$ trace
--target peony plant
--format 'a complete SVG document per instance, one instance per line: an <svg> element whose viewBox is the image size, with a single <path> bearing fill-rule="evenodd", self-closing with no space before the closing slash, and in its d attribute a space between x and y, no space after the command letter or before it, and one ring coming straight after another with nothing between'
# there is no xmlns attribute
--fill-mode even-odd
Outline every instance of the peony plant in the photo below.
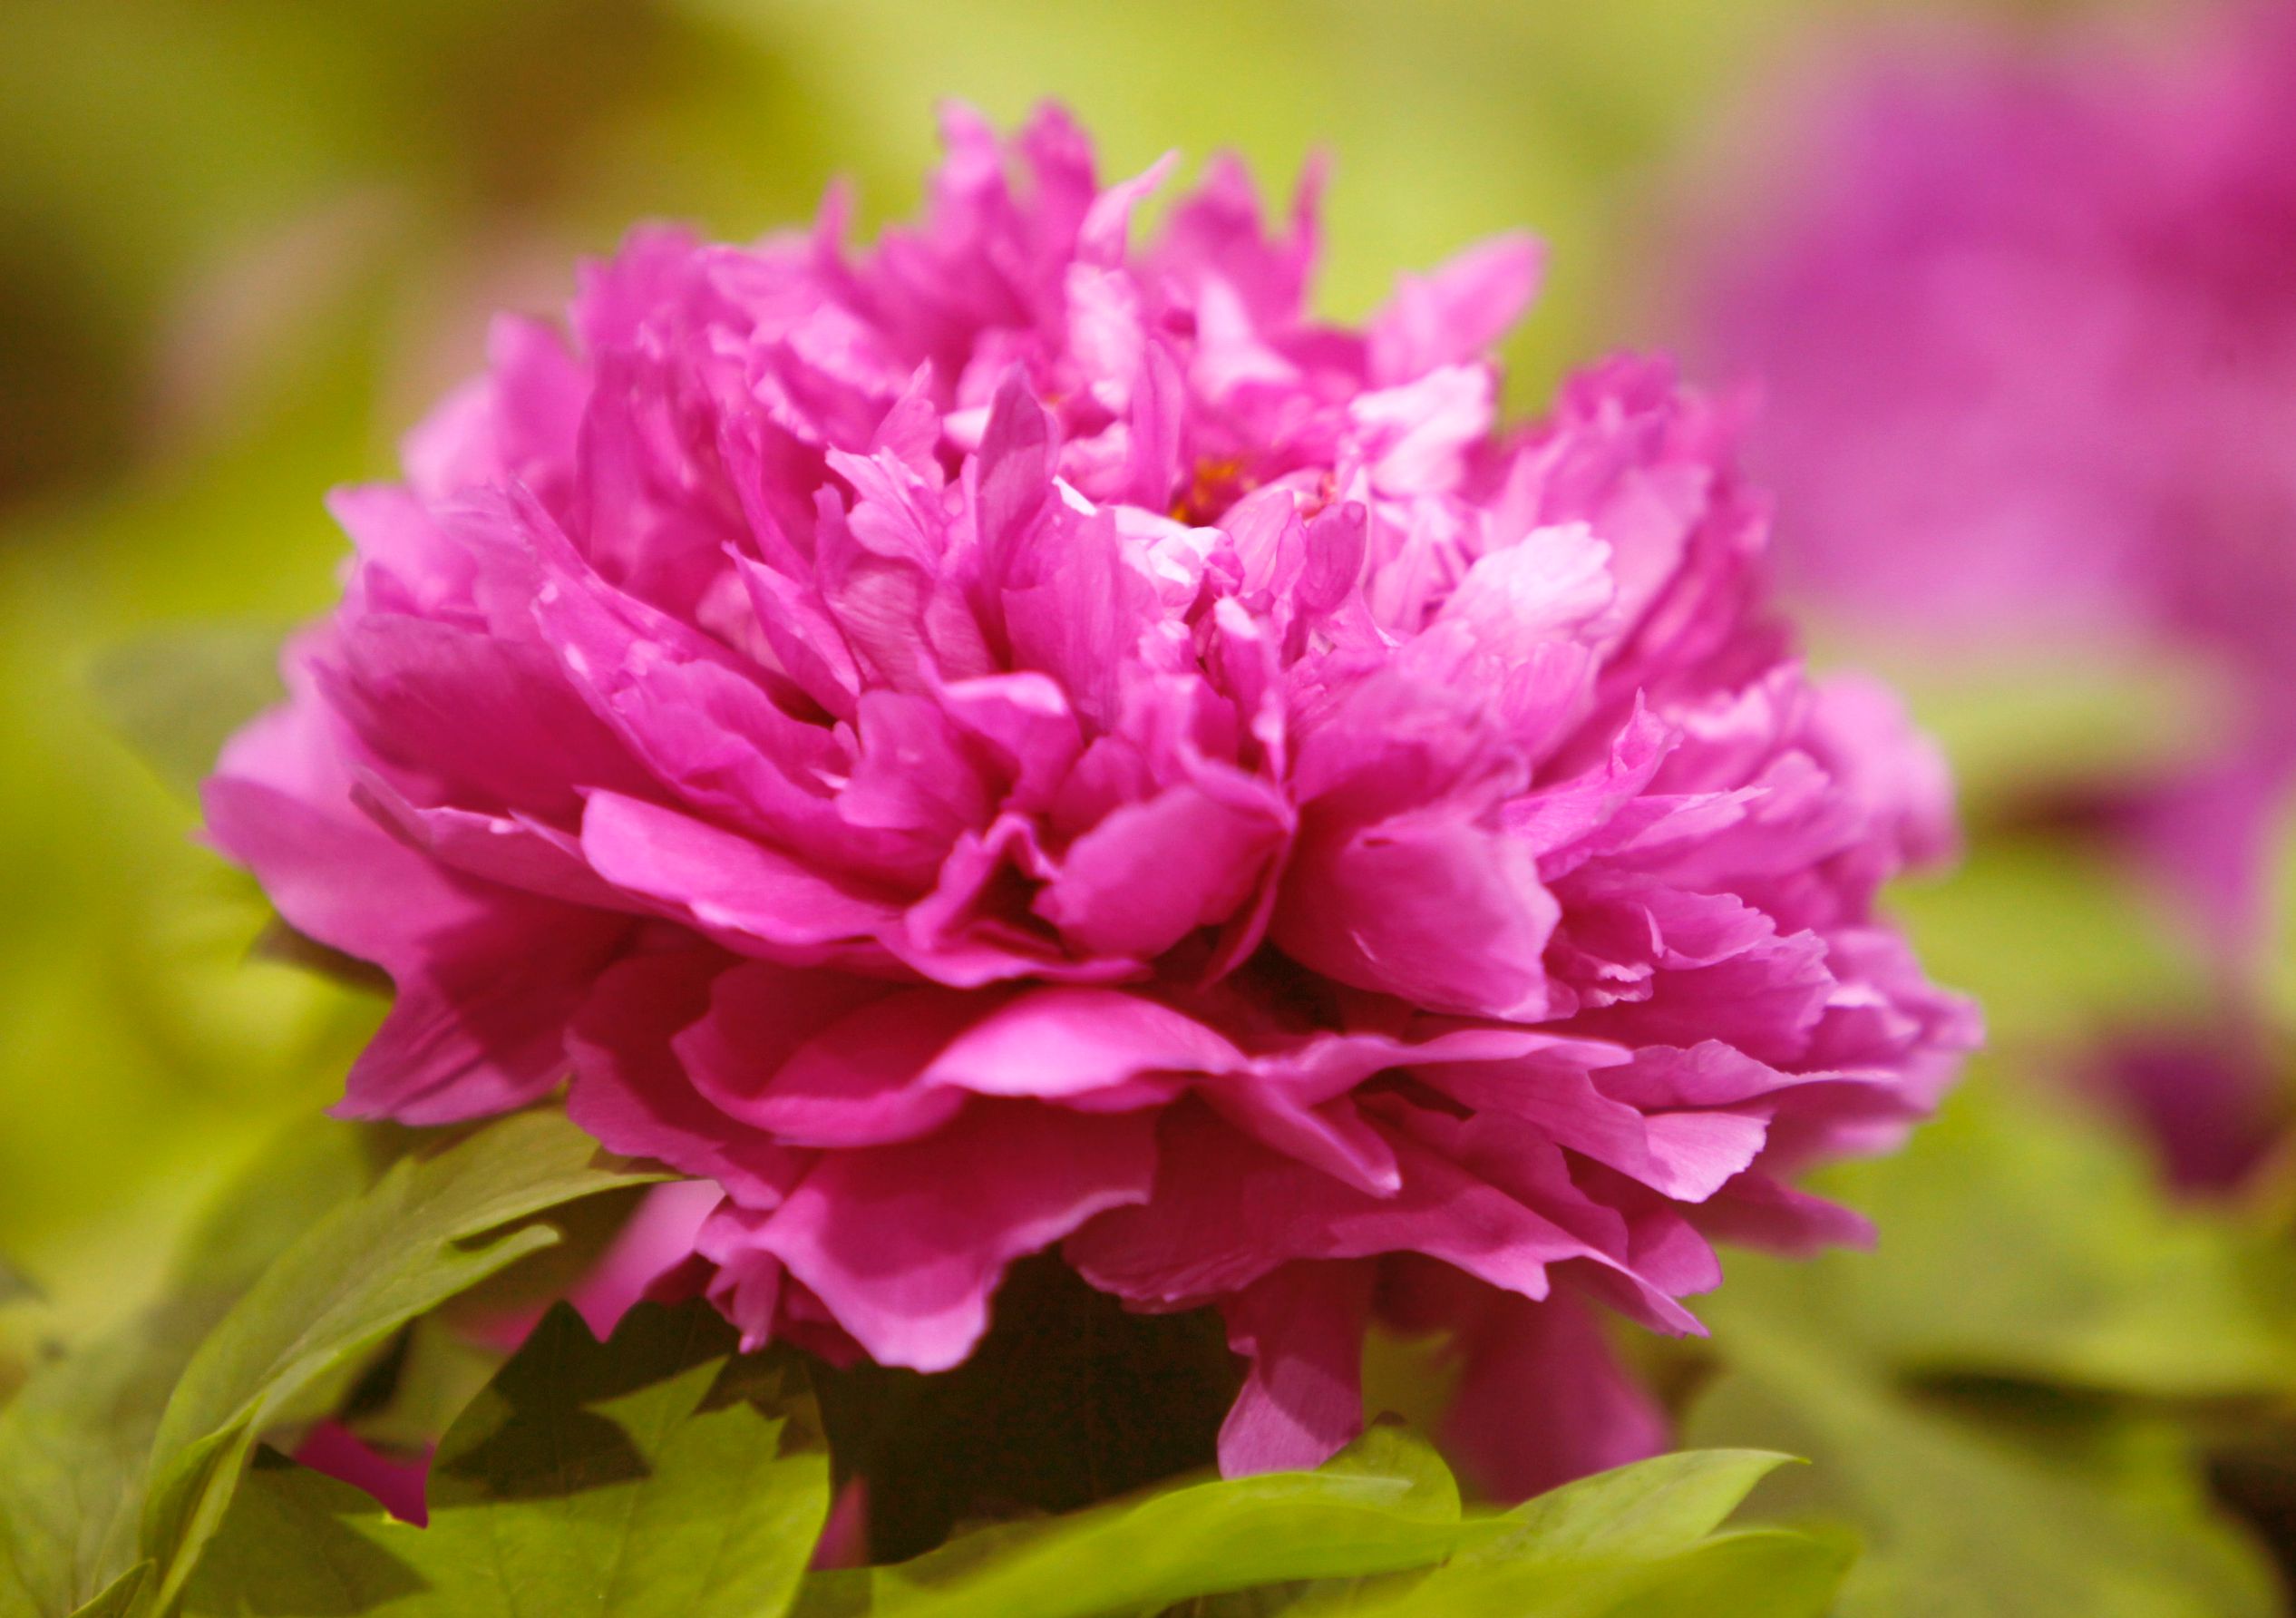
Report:
<svg viewBox="0 0 2296 1618"><path fill-rule="evenodd" d="M923 220L854 252L835 196L812 230L735 248L651 228L585 273L567 326L499 321L488 367L409 438L404 481L335 495L355 548L341 607L289 648L290 699L233 740L204 795L209 831L310 941L389 973L395 1002L348 1081L344 1115L434 1127L526 1107L554 1094L599 1145L716 1188L659 1294L703 1289L744 1341L939 1373L975 1350L1009 1266L1047 1249L1089 1287L1144 1315L1214 1308L1247 1370L1218 1438L1229 1476L1318 1465L1362 1431L1361 1356L1370 1323L1445 1333L1458 1369L1449 1447L1481 1488L1509 1498L1664 1447L1659 1408L1614 1360L1600 1315L1690 1333L1722 1239L1796 1252L1864 1234L1857 1215L1793 1188L1806 1165L1887 1148L1931 1107L1977 1034L1970 1007L1932 987L1874 905L1882 883L1952 846L1944 770L1883 689L1806 673L1765 590L1766 504L1736 467L1734 414L1649 359L1611 359L1574 376L1542 418L1503 424L1493 346L1534 293L1537 249L1506 238L1413 278L1359 330L1310 316L1314 182L1279 227L1225 161L1136 243L1133 218L1169 166L1104 188L1077 126L1047 110L1008 144L959 109Z"/></svg>

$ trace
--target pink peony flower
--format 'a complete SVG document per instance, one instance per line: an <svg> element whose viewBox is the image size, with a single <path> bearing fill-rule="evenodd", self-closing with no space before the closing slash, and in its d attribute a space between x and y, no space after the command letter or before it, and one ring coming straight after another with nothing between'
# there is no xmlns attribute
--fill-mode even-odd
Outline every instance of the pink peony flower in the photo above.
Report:
<svg viewBox="0 0 2296 1618"><path fill-rule="evenodd" d="M967 1358L1009 1263L1056 1243L1087 1283L1149 1312L1217 1306L1250 1372L1220 1442L1231 1472L1318 1462L1360 1426L1359 1348L1373 1316L1459 1334L1462 1457L1513 1494L1661 1443L1652 1407L1610 1362L1591 1302L1670 1333L1698 1329L1680 1299L1717 1281L1713 1236L1795 1250L1858 1234L1857 1218L1787 1186L1805 1163L1887 1146L1930 1107L1975 1034L1969 1008L1931 988L1873 906L1882 882L1951 841L1941 767L1879 690L1808 680L1762 601L1763 509L1731 465L1731 421L1650 361L1612 361L1571 382L1545 422L1500 430L1491 346L1532 295L1535 249L1506 239L1415 278L1360 332L1308 317L1313 199L1271 235L1239 169L1222 161L1142 248L1127 222L1165 167L1104 190L1080 132L1047 111L1007 149L961 111L923 223L850 255L834 200L814 233L734 249L650 229L583 278L568 336L525 319L497 325L491 369L409 440L406 482L335 497L357 548L342 608L288 652L293 699L234 740L207 795L215 841L257 872L293 926L392 975L397 1003L350 1077L345 1111L433 1125L520 1106L568 1084L570 1114L610 1149L658 1159L723 1190L696 1240L715 1301L745 1332L931 1371Z"/></svg>
<svg viewBox="0 0 2296 1618"><path fill-rule="evenodd" d="M2234 957L2262 941L2260 863L2296 762L2296 286L2288 267L2296 219L2296 12L2259 5L2228 8L2175 50L2076 35L2028 49L1981 37L1935 49L1872 48L1786 121L1786 182L1772 208L1735 207L1737 240L1709 256L1707 323L1718 355L1761 375L1766 404L1751 447L1781 496L1781 564L1785 579L1872 624L2016 646L2054 637L2150 646L2204 660L2228 677L2217 753L2181 779L2148 785L2131 821L2146 848Z"/></svg>

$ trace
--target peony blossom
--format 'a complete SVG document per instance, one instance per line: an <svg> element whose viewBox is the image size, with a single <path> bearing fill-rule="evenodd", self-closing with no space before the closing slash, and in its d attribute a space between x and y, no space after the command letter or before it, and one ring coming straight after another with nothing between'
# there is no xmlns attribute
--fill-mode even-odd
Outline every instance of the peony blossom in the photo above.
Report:
<svg viewBox="0 0 2296 1618"><path fill-rule="evenodd" d="M555 1093L606 1147L660 1161L722 1193L693 1238L713 1300L745 1334L931 1372L968 1356L1008 1264L1056 1245L1083 1281L1143 1312L1218 1308L1248 1373L1219 1442L1230 1473L1317 1463L1359 1428L1361 1343L1373 1320L1454 1334L1457 1453L1489 1489L1516 1494L1661 1444L1655 1408L1609 1358L1600 1309L1668 1333L1698 1329L1681 1300L1717 1282L1715 1237L1795 1251L1859 1234L1857 1217L1789 1185L1815 1159L1887 1147L1931 1106L1975 1030L1874 911L1878 886L1951 842L1941 765L1880 689L1808 678L1763 599L1764 506L1734 469L1731 417L1649 360L1613 360L1572 380L1543 421L1501 427L1492 346L1533 294L1535 249L1504 239L1413 278L1359 331L1308 315L1314 197L1271 228L1240 169L1222 161L1136 246L1130 217L1165 170L1103 189L1078 129L1047 111L1008 146L960 110L923 221L851 252L834 200L813 231L735 248L649 229L583 276L568 329L502 320L486 372L411 436L404 481L334 497L355 547L340 609L289 648L290 700L233 741L206 794L214 841L256 872L294 928L391 975L396 1003L349 1078L345 1112L434 1126L514 1108Z"/></svg>
<svg viewBox="0 0 2296 1618"><path fill-rule="evenodd" d="M2223 678L2215 753L2176 779L2143 784L2132 828L2231 959L2262 941L2261 863L2296 758L2296 285L2289 268L2296 212L2296 12L2259 4L2227 9L2175 51L2074 35L2024 48L1980 38L1937 49L1873 49L1790 120L1790 185L1776 208L1737 210L1743 239L1702 266L1717 284L1704 315L1717 353L1763 377L1765 409L1752 444L1758 469L1780 492L1783 575L1869 624L2019 647L2051 638L2150 647L2211 665Z"/></svg>

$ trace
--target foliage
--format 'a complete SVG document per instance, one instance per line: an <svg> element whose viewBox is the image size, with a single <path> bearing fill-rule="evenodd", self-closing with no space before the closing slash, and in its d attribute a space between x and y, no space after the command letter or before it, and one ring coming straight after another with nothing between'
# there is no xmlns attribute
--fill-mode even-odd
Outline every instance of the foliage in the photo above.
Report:
<svg viewBox="0 0 2296 1618"><path fill-rule="evenodd" d="M1753 1579L1777 1612L1818 1611L1846 1561L1840 1541L1779 1531L1715 1532L1776 1456L1678 1455L1577 1485L1504 1516L1469 1511L1432 1449L1386 1424L1321 1471L1230 1481L1182 1480L1081 1512L978 1527L906 1564L802 1576L829 1510L830 1461L805 1364L787 1350L744 1357L706 1305L639 1305L603 1345L561 1306L447 1427L430 1475L430 1526L396 1523L359 1490L257 1447L341 1405L357 1370L405 1324L560 1238L536 1216L647 1177L647 1170L605 1161L553 1110L501 1119L445 1144L329 1127L287 1141L207 1217L147 1313L43 1365L0 1417L0 1607L7 1618L258 1614L773 1614L793 1609L811 1618L958 1618L973 1613L1092 1618L1242 1594L1307 1613L1722 1612Z"/></svg>
<svg viewBox="0 0 2296 1618"><path fill-rule="evenodd" d="M47 1618L73 1611L123 1578L138 1578L138 1516L146 1464L163 1409L196 1346L275 1255L360 1184L367 1173L364 1144L355 1131L333 1126L300 1130L265 1156L257 1171L209 1212L173 1262L169 1283L156 1301L108 1333L73 1347L40 1368L0 1414L0 1613L9 1618Z"/></svg>
<svg viewBox="0 0 2296 1618"><path fill-rule="evenodd" d="M0 1616L204 1613L653 1611L655 1584L700 1611L676 1576L722 1544L763 1592L735 1611L774 1612L793 1594L803 1618L949 1618L967 1613L1440 1614L1822 1613L1861 1614L2265 1614L2277 1607L2262 1559L2201 1489L2184 1412L2270 1408L2296 1390L2296 1258L2275 1228L2232 1208L2172 1205L2140 1154L2111 1129L1993 1071L1979 1077L1902 1156L1839 1172L1824 1189L1876 1218L1883 1247L1802 1265L1740 1257L1708 1308L1720 1368L1692 1408L1687 1442L1791 1446L1819 1463L1764 1485L1758 1501L1804 1528L1718 1528L1769 1462L1698 1449L1561 1491L1501 1519L1467 1511L1431 1452L1386 1428L1318 1475L1170 1485L1084 1511L974 1529L908 1563L795 1578L826 1505L810 1402L783 1361L754 1366L699 1328L674 1352L647 1314L602 1349L559 1317L449 1430L435 1495L443 1533L399 1525L347 1486L250 1451L333 1405L381 1344L451 1297L559 1239L530 1216L647 1175L590 1160L588 1145L547 1110L410 1155L368 1188L375 1156L405 1145L333 1127L290 1139L193 1232L143 1309L99 1331L11 1269L0 1303L0 1350L52 1329L69 1349L39 1363L0 1418ZM2116 1012L2158 1015L2195 996L2200 974L2080 851L1994 837L1959 879L1912 905L1951 974L1990 990L2005 1046L2031 1053ZM254 636L187 633L139 643L99 670L114 720L181 786L208 743L264 689ZM528 1545L539 1566L599 1569L627 1549L661 1580L511 1583L488 1558L501 1543ZM596 1471L529 1441L545 1429L601 1442Z"/></svg>
<svg viewBox="0 0 2296 1618"><path fill-rule="evenodd" d="M618 1618L747 1618L786 1609L830 1503L828 1457L802 1364L787 1355L733 1356L732 1331L704 1304L635 1309L608 1344L598 1344L571 1309L557 1309L445 1436L431 1474L429 1525L419 1529L387 1517L358 1489L282 1462L258 1467L246 1480L190 1587L182 1611L195 1618L326 1612L555 1618L593 1613Z"/></svg>
<svg viewBox="0 0 2296 1618"><path fill-rule="evenodd" d="M380 468L408 404L478 360L482 303L554 301L569 243L602 248L630 217L693 213L737 236L801 215L833 167L858 166L868 216L904 208L929 138L926 102L953 90L1007 117L1057 89L1110 136L1118 164L1234 142L1276 175L1328 139L1347 173L1333 222L1334 307L1359 310L1386 268L1526 220L1554 236L1555 294L1531 331L1530 385L1612 336L1638 261L1630 190L1814 0L1556 6L1339 7L1302 30L1299 8L1254 3L1085 8L1062 23L1017 0L943 10L723 0L538 6L508 0L238 6L105 0L10 12L0 82L0 410L11 439L95 406L110 426L52 460L73 473L0 518L0 1616L148 1608L143 1507L153 1436L196 1350L209 1367L170 1437L244 1445L289 1382L337 1392L397 1306L343 1316L325 1368L242 1319L234 1377L200 1345L274 1258L370 1178L377 1143L328 1126L260 1158L229 1214L176 1241L194 1208L285 1119L317 1111L375 1010L367 999L248 954L268 920L251 891L193 845L182 786L264 684L251 638L180 629L186 619L287 620L321 604L341 547L316 492ZM1850 1171L1829 1189L1877 1217L1881 1250L1796 1268L1745 1257L1707 1305L1721 1369L1693 1406L1686 1441L1795 1447L1816 1463L1772 1474L1755 1498L1763 1514L1856 1524L1868 1544L1844 1600L1850 1613L2236 1613L2269 1608L2257 1556L2201 1497L2187 1419L2196 1408L2254 1429L2290 1390L2280 1232L2236 1208L2175 1209L2126 1141L1987 1075L1899 1162ZM2192 1014L2208 985L2132 884L2076 846L1980 823L1968 868L1905 905L1939 975L1983 997L1999 1044L2017 1057L2123 1021ZM2173 757L2184 710L2148 669L2044 668L2049 684L1899 663L1926 721L1941 726L1982 812L2031 790ZM1376 1574L1239 1597L1235 1611L1439 1612L1483 1564L1460 1557L1435 1576ZM187 1588L212 1600L254 1504L291 1497L388 1546L413 1537L320 1481L266 1462L224 1510L222 1539ZM1065 1522L1004 1530L968 1578L1044 1579L1048 1545L1123 1544L1127 1514L1183 1511L1200 1483ZM1630 1554L1722 1575L1820 1552L1712 1529L1715 1519ZM2296 1020L2296 840L2290 841L2274 988ZM809 1604L908 1584L910 1573L817 1580ZM1696 1601L1630 1611L1785 1613L1784 1596L1734 1605L1718 1583ZM1219 63L1292 62L1240 98ZM1727 1496L1747 1463L1674 1457ZM111 724L156 758L171 794L104 736ZM1683 1486L1634 1468L1645 1507ZM479 1267L447 1240L430 1252L455 1277ZM1401 1508L1381 1521L1394 1541L1430 1530ZM209 319L237 292L258 318ZM1048 1581L1079 1587L1116 1556ZM759 1403L713 1418L757 1428ZM209 1506L240 1474L207 1473Z"/></svg>
<svg viewBox="0 0 2296 1618"><path fill-rule="evenodd" d="M2281 1610L2271 1574L2244 1535L2211 1507L2169 1410L2231 1401L2260 1413L2286 1399L2296 1368L2288 1251L2221 1212L2164 1207L2136 1155L2097 1123L2026 1096L1998 1077L1971 1086L1902 1156L1837 1173L1828 1188L1874 1214L1883 1233L1878 1251L1799 1263L1738 1256L1707 1311L1727 1368L1694 1406L1686 1441L1788 1443L1815 1461L1765 1501L1774 1510L1860 1524L1869 1541L1843 1602L1845 1614L2022 1618L2267 1614Z"/></svg>
<svg viewBox="0 0 2296 1618"><path fill-rule="evenodd" d="M59 1618L112 1588L143 1587L136 1611L163 1610L180 1589L234 1491L250 1447L264 1432L316 1414L307 1401L411 1320L560 1238L533 1217L575 1200L656 1175L598 1158L593 1145L555 1112L541 1109L406 1153L368 1188L344 1197L346 1152L339 1138L315 1147L318 1166L290 1160L253 1179L207 1223L180 1264L177 1280L144 1316L65 1353L34 1375L0 1418L0 1613L10 1618Z"/></svg>

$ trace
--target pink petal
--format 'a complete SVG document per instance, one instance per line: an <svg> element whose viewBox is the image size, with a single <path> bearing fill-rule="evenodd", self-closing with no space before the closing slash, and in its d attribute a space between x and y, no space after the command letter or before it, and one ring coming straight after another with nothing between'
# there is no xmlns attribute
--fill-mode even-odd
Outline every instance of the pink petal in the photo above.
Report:
<svg viewBox="0 0 2296 1618"><path fill-rule="evenodd" d="M1517 234L1498 237L1464 251L1426 277L1404 275L1390 303L1374 317L1367 333L1372 380L1382 385L1407 381L1437 367L1484 357L1495 341L1518 320L1535 295L1543 268L1543 248L1534 238Z"/></svg>
<svg viewBox="0 0 2296 1618"><path fill-rule="evenodd" d="M1458 1341L1464 1366L1444 1428L1446 1447L1464 1475L1483 1494L1503 1502L1515 1502L1578 1478L1663 1453L1670 1442L1669 1424L1651 1396L1621 1368L1593 1313L1566 1290L1540 1303L1496 1292Z"/></svg>
<svg viewBox="0 0 2296 1618"><path fill-rule="evenodd" d="M393 1116L413 1123L442 1123L512 1108L544 1094L565 1077L564 1026L592 977L610 960L629 924L625 917L567 906L456 875L393 838L355 809L315 700L306 697L258 722L235 740L203 794L209 830L219 846L254 870L289 923L321 943L376 964L393 976L399 995L381 1030L353 1067L343 1106L354 1116Z"/></svg>
<svg viewBox="0 0 2296 1618"><path fill-rule="evenodd" d="M655 901L667 912L687 918L703 930L765 953L863 939L892 924L899 912L858 887L844 885L754 839L730 833L679 812L608 791L591 794L582 817L583 853L603 879L632 895Z"/></svg>
<svg viewBox="0 0 2296 1618"><path fill-rule="evenodd" d="M1073 1263L1095 1287L1137 1301L1184 1305L1238 1291L1294 1259L1359 1259L1386 1252L1423 1252L1527 1296L1544 1297L1550 1262L1586 1256L1615 1263L1593 1245L1434 1150L1408 1138L1395 1139L1401 1185L1389 1196L1368 1194L1268 1149L1192 1106L1168 1111L1162 1130L1160 1167L1152 1206L1107 1214L1071 1239L1065 1249Z"/></svg>
<svg viewBox="0 0 2296 1618"><path fill-rule="evenodd" d="M1700 1203L1750 1164L1765 1144L1767 1122L1759 1116L1727 1112L1648 1113L1603 1094L1594 1076L1581 1068L1535 1058L1514 1064L1457 1064L1424 1066L1417 1070L1427 1082L1477 1110L1495 1111L1532 1123L1550 1140L1614 1167L1672 1198Z"/></svg>
<svg viewBox="0 0 2296 1618"><path fill-rule="evenodd" d="M723 1191L712 1181L692 1179L652 1187L596 1264L568 1294L568 1301L582 1316L592 1335L601 1341L609 1338L627 1311L646 1298L662 1279L692 1258L703 1223L725 1198Z"/></svg>
<svg viewBox="0 0 2296 1618"><path fill-rule="evenodd" d="M1082 951L1148 959L1162 953L1199 927L1217 921L1236 911L1255 888L1289 829L1279 803L1250 811L1216 799L1194 786L1182 785L1146 801L1116 808L1072 845L1036 902L1035 909L1056 925L1072 947Z"/></svg>
<svg viewBox="0 0 2296 1618"><path fill-rule="evenodd" d="M296 1448L293 1458L299 1464L364 1491L394 1517L418 1527L427 1525L429 1516L425 1496L431 1460L427 1452L408 1458L385 1454L365 1442L338 1422L328 1420L316 1425Z"/></svg>
<svg viewBox="0 0 2296 1618"><path fill-rule="evenodd" d="M1548 992L1542 953L1561 910L1537 878L1535 860L1518 842L1472 825L1431 819L1391 822L1340 835L1303 840L1287 876L1270 930L1271 940L1296 961L1343 982L1396 994L1435 1009L1526 1020L1544 1016Z"/></svg>
<svg viewBox="0 0 2296 1618"><path fill-rule="evenodd" d="M787 972L759 962L757 968L719 979L709 1015L681 1034L674 1045L699 1089L733 1118L793 1145L830 1147L877 1145L925 1135L956 1116L962 1097L933 1088L924 1078L938 1055L987 1009L984 998L934 989L887 990L887 985L818 973Z"/></svg>
<svg viewBox="0 0 2296 1618"><path fill-rule="evenodd" d="M1087 1101L1146 1076L1231 1073L1244 1066L1244 1055L1231 1041L1200 1021L1158 1002L1114 989L1074 986L1034 989L992 1011L951 1039L926 1067L924 1082L987 1095ZM1162 1097L1158 1089L1130 1090L1139 1103Z"/></svg>
<svg viewBox="0 0 2296 1618"><path fill-rule="evenodd" d="M659 1160L685 1173L715 1181L745 1206L772 1206L803 1170L807 1157L735 1122L697 1092L670 1043L674 1035L702 1019L710 1007L713 981L737 959L705 947L631 956L605 972L586 999L568 1038L575 1074L567 1102L569 1117L611 1151Z"/></svg>
<svg viewBox="0 0 2296 1618"><path fill-rule="evenodd" d="M1219 1433L1220 1471L1230 1478L1272 1471L1313 1469L1361 1433L1364 1418L1360 1367L1376 1267L1359 1263L1287 1265L1221 1301L1231 1346L1250 1361L1246 1380Z"/></svg>
<svg viewBox="0 0 2296 1618"><path fill-rule="evenodd" d="M1008 1264L1056 1241L1098 1213L1146 1200L1155 1170L1154 1120L1143 1114L1085 1115L1025 1103L978 1104L939 1132L908 1144L828 1154L755 1233L760 1249L777 1254L877 1362L929 1371L946 1369L964 1360L987 1327L989 1299Z"/></svg>

